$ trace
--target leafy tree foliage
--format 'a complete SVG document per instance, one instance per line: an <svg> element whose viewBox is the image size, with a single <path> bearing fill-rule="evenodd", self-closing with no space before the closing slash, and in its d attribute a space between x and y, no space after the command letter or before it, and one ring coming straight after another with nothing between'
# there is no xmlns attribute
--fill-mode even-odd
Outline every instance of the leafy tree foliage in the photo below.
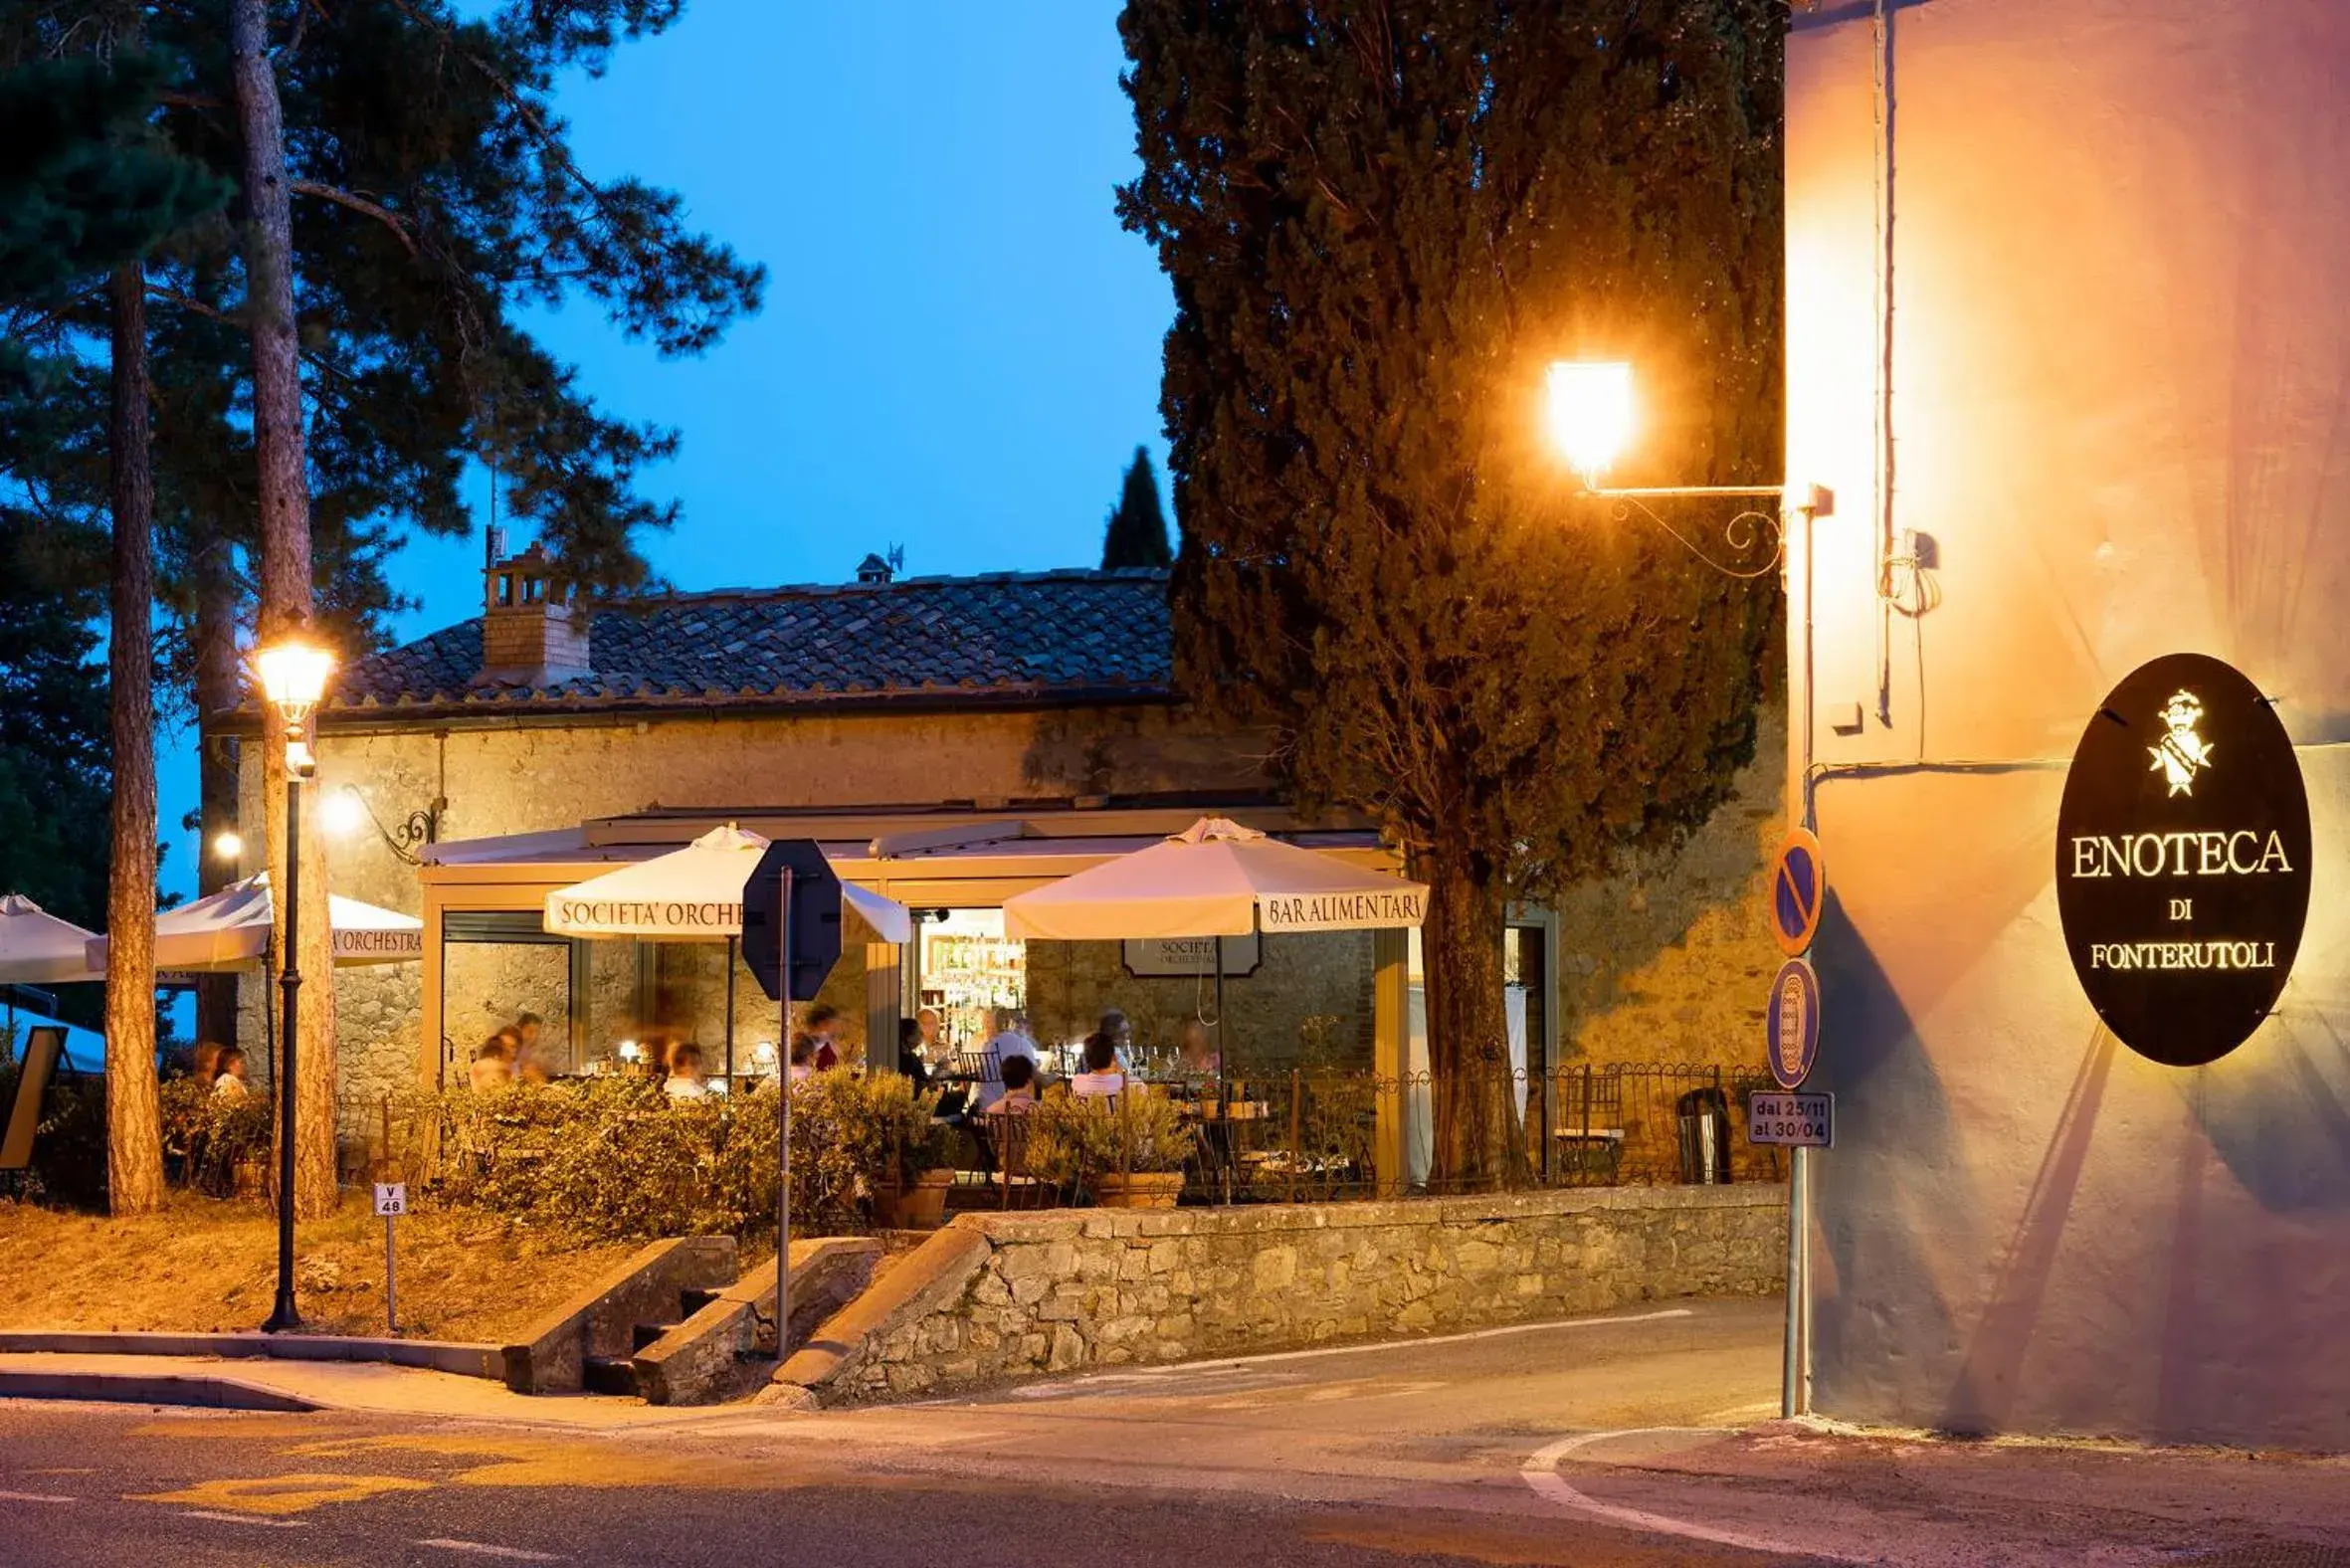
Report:
<svg viewBox="0 0 2350 1568"><path fill-rule="evenodd" d="M1147 449L1138 446L1131 464L1125 472L1119 501L1110 513L1105 532L1102 566L1106 569L1129 567L1168 568L1174 558L1160 501L1157 482Z"/></svg>
<svg viewBox="0 0 2350 1568"><path fill-rule="evenodd" d="M202 166L152 142L145 130L168 67L150 55L119 54L110 62L90 58L35 59L0 72L0 143L10 154L0 166L0 299L41 303L120 262L143 254L170 233L224 204L228 189Z"/></svg>
<svg viewBox="0 0 2350 1568"><path fill-rule="evenodd" d="M1433 884L1425 938L1438 1180L1506 1181L1522 1166L1502 1017L1501 930L1506 901L1610 871L1632 847L1667 844L1709 814L1750 752L1776 596L1713 573L1661 530L1580 496L1538 440L1541 375L1557 357L1633 359L1650 394L1643 464L1658 483L1775 483L1779 470L1781 3L1762 0L1129 0L1121 19L1143 173L1119 195L1124 221L1156 244L1177 295L1162 388L1183 543L1177 569L1181 679L1214 709L1274 720L1285 738L1278 760L1301 795L1378 813Z"/></svg>

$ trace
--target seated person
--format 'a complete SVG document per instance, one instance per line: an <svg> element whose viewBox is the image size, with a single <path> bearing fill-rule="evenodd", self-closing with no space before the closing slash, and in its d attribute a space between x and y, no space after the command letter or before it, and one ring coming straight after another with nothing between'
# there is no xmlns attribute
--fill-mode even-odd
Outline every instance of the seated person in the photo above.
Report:
<svg viewBox="0 0 2350 1568"><path fill-rule="evenodd" d="M985 1109L984 1114L992 1116L1025 1114L1036 1107L1036 1065L1031 1057L1014 1056L1004 1060L1002 1093Z"/></svg>
<svg viewBox="0 0 2350 1568"><path fill-rule="evenodd" d="M1201 1019L1195 1017L1184 1020L1179 1032L1179 1039L1182 1069L1187 1074L1204 1077L1218 1076L1220 1072L1220 1054L1212 1046L1209 1028Z"/></svg>
<svg viewBox="0 0 2350 1568"><path fill-rule="evenodd" d="M1098 1032L1085 1040L1082 1059L1084 1070L1071 1079L1071 1091L1078 1098L1114 1097L1125 1089L1125 1078L1119 1070L1114 1042L1108 1034Z"/></svg>
<svg viewBox="0 0 2350 1568"><path fill-rule="evenodd" d="M920 1023L912 1019L900 1019L898 1031L897 1072L911 1079L917 1092L925 1091L930 1085L929 1068L923 1057Z"/></svg>
<svg viewBox="0 0 2350 1568"><path fill-rule="evenodd" d="M805 1034L795 1035L791 1042L789 1052L789 1073L791 1082L795 1084L807 1081L817 1070L815 1064L817 1049L813 1038Z"/></svg>
<svg viewBox="0 0 2350 1568"><path fill-rule="evenodd" d="M999 1008L994 1013L995 1030L984 1051L980 1082L975 1086L974 1101L981 1110L988 1109L1003 1092L1008 1065L1013 1059L1024 1058L1030 1063L1032 1082L1040 1058L1039 1050L1034 1040L1024 1032L1020 1015L1015 1009Z"/></svg>
<svg viewBox="0 0 2350 1568"><path fill-rule="evenodd" d="M836 1037L841 1025L841 1016L838 1008L821 1003L811 1007L806 1015L804 1026L805 1036L812 1044L814 1070L818 1072L830 1071L842 1064Z"/></svg>
<svg viewBox="0 0 2350 1568"><path fill-rule="evenodd" d="M478 1049L469 1070L469 1086L477 1092L509 1085L513 1080L514 1042L507 1031L501 1030Z"/></svg>
<svg viewBox="0 0 2350 1568"><path fill-rule="evenodd" d="M687 1042L677 1045L669 1055L669 1074L664 1083L664 1091L673 1100L696 1099L708 1096L709 1090L704 1078L702 1052L697 1045Z"/></svg>
<svg viewBox="0 0 2350 1568"><path fill-rule="evenodd" d="M246 1056L241 1048L234 1046L219 1047L211 1088L215 1097L231 1101L244 1099L249 1094Z"/></svg>
<svg viewBox="0 0 2350 1568"><path fill-rule="evenodd" d="M1124 1058L1132 1043L1132 1027L1126 1015L1119 1009L1107 1009L1100 1015L1095 1034L1109 1043L1119 1071L1125 1071Z"/></svg>

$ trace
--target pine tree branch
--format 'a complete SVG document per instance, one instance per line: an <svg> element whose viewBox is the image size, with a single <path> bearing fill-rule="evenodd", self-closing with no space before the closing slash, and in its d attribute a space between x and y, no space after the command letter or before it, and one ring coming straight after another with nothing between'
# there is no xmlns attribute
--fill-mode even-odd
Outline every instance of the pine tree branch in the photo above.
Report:
<svg viewBox="0 0 2350 1568"><path fill-rule="evenodd" d="M310 180L294 179L288 182L290 191L321 199L373 218L390 229L401 242L413 261L420 253L412 234L410 221L394 212L347 190Z"/></svg>
<svg viewBox="0 0 2350 1568"><path fill-rule="evenodd" d="M626 233L630 229L627 220L613 209L606 191L579 168L561 142L546 126L535 105L501 73L459 44L453 32L438 21L420 13L408 0L391 0L395 8L419 26L434 32L450 50L494 86L518 114L558 169L586 194L600 216L617 232Z"/></svg>

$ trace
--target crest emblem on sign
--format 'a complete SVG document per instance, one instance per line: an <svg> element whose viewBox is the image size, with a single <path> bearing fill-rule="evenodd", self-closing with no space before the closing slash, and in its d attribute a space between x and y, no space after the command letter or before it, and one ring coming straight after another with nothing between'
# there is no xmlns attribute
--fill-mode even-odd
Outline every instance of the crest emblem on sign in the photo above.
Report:
<svg viewBox="0 0 2350 1568"><path fill-rule="evenodd" d="M2212 748L2196 731L2205 711L2202 702L2190 691L2182 689L2172 695L2161 711L2167 730L2161 742L2147 749L2153 760L2150 770L2164 772L2171 796L2190 795L2197 775L2211 764Z"/></svg>

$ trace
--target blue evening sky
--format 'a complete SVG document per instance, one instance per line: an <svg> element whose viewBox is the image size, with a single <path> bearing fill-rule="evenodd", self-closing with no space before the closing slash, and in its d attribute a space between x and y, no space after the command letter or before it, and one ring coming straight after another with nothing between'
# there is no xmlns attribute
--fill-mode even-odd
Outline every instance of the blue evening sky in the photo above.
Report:
<svg viewBox="0 0 2350 1568"><path fill-rule="evenodd" d="M620 48L606 77L568 83L561 98L581 166L597 177L631 174L682 193L693 222L771 269L765 307L701 358L666 362L578 305L543 319L544 337L609 411L681 430L681 456L646 474L647 492L683 502L677 529L645 541L654 568L684 589L847 580L865 552L902 544L909 574L1096 564L1103 522L1135 445L1146 444L1164 471L1157 408L1161 340L1173 297L1146 243L1118 228L1112 189L1135 168L1114 0L1036 3L774 4L774 0L695 0L669 34ZM479 613L481 537L409 547L393 576L423 607L397 624L406 639ZM168 884L193 889L193 836L177 828L195 798L192 750L185 736L163 763Z"/></svg>

